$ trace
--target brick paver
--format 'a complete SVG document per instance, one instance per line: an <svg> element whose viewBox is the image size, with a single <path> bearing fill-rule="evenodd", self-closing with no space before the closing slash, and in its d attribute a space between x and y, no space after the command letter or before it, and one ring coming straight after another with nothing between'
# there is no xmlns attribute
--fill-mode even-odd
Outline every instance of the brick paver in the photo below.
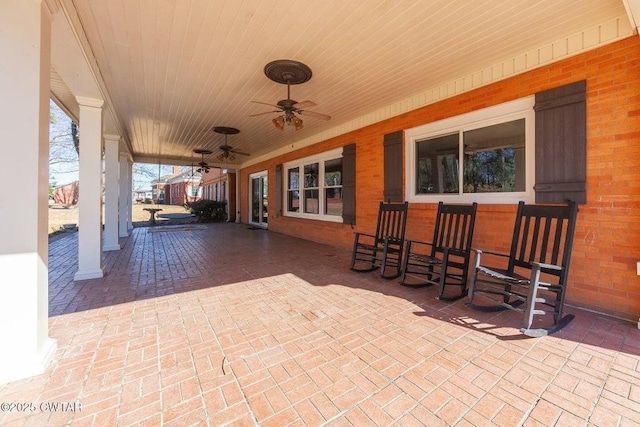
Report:
<svg viewBox="0 0 640 427"><path fill-rule="evenodd" d="M479 313L464 307L464 301L446 303L436 300L436 289L408 289L378 277L376 273L359 274L348 270L349 252L238 224L211 224L205 229L152 232L147 228L135 229L130 237L121 239L121 251L105 253L106 278L73 283L77 256L77 237L73 233L51 240L49 262L50 336L58 340L58 351L45 374L0 386L0 403L34 403L35 410L0 412L0 426L200 425L501 425L640 425L640 334L635 325L569 307L577 317L568 327L550 337L531 339L519 335L520 317L515 313Z"/></svg>

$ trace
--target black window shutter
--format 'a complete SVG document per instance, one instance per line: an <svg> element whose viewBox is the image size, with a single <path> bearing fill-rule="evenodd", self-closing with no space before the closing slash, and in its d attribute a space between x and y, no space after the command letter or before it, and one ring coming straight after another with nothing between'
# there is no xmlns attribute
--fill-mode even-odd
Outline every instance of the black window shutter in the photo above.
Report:
<svg viewBox="0 0 640 427"><path fill-rule="evenodd" d="M342 177L343 219L343 223L355 225L356 217L355 207L356 207L355 183L356 179L356 148L355 143L343 147L342 172Z"/></svg>
<svg viewBox="0 0 640 427"><path fill-rule="evenodd" d="M403 171L402 164L403 162L402 153L403 131L398 131L393 133L384 135L384 200L395 202L404 200L402 192L402 175Z"/></svg>
<svg viewBox="0 0 640 427"><path fill-rule="evenodd" d="M536 203L560 203L570 200L580 203L586 203L586 82L585 80L537 93L535 99L535 178Z"/></svg>
<svg viewBox="0 0 640 427"><path fill-rule="evenodd" d="M282 216L282 191L283 187L282 176L282 171L283 167L282 164L277 164L275 170L276 174L275 191L275 202L276 216Z"/></svg>

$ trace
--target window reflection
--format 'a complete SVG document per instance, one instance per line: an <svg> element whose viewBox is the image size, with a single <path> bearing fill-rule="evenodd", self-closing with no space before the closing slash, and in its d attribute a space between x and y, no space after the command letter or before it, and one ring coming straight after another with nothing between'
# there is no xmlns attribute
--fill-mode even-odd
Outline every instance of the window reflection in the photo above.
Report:
<svg viewBox="0 0 640 427"><path fill-rule="evenodd" d="M460 194L459 178L462 174L462 192L467 193L525 192L525 118L508 122L421 140L416 142L416 194ZM460 163L460 150L464 155Z"/></svg>

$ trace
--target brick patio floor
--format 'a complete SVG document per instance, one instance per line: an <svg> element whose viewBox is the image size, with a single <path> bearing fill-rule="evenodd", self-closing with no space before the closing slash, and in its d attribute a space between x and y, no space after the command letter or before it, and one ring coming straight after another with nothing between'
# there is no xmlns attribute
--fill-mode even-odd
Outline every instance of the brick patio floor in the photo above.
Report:
<svg viewBox="0 0 640 427"><path fill-rule="evenodd" d="M36 410L0 412L0 426L72 426L305 425L396 425L601 426L640 425L640 332L635 325L569 307L577 317L567 328L547 338L523 339L518 332L520 318L517 313L481 314L465 307L463 301L444 303L435 299L437 289L407 289L374 273L360 274L348 270L350 252L238 224L213 224L200 229L149 232L149 228L135 229L129 238L121 239L121 251L105 253L106 278L73 283L77 259L77 235L66 235L51 241L49 262L50 336L58 340L58 351L45 374L0 386L0 402L31 403ZM67 407L52 407L57 403L68 403Z"/></svg>

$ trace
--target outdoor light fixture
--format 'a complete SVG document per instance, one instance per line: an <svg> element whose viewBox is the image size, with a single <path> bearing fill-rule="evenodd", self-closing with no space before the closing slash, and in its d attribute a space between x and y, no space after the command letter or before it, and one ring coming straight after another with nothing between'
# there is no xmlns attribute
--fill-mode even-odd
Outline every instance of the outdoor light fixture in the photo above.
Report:
<svg viewBox="0 0 640 427"><path fill-rule="evenodd" d="M278 130L284 130L285 125L289 125L293 124L295 130L303 129L303 120L298 117L292 114L291 115L285 114L287 115L282 115L277 117L272 120L272 122Z"/></svg>
<svg viewBox="0 0 640 427"><path fill-rule="evenodd" d="M299 118L295 116L292 119L295 130L299 130L299 129L303 128L303 123L302 119Z"/></svg>
<svg viewBox="0 0 640 427"><path fill-rule="evenodd" d="M275 118L272 121L276 128L280 130L284 130L285 122L284 116L279 116Z"/></svg>

